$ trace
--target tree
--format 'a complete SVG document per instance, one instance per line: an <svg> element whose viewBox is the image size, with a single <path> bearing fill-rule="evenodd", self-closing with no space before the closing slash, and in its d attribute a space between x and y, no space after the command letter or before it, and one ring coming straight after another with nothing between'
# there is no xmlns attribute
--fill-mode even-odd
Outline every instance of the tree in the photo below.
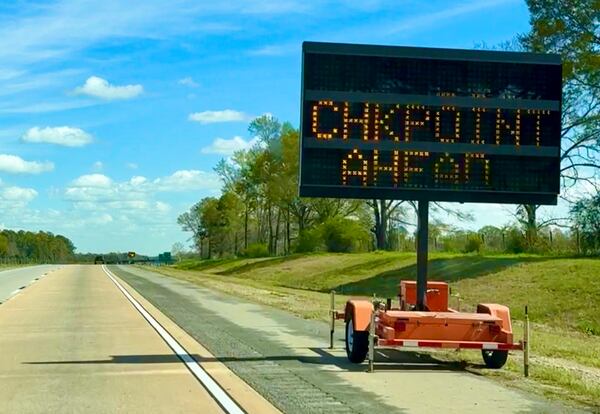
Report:
<svg viewBox="0 0 600 414"><path fill-rule="evenodd" d="M371 226L372 219L364 215L365 201L315 198L302 198L298 197L299 165L299 131L287 122L282 124L269 114L252 120L248 131L256 137L256 144L251 148L235 152L231 158L221 160L214 169L223 181L222 196L217 199L205 198L179 217L178 222L185 231L191 231L198 248L203 253L202 246L208 244L210 256L217 255L247 253L249 246L266 246L270 255L290 254L293 242L302 234L335 219L346 219L359 220ZM354 248L370 249L369 243L362 239ZM305 242L309 234L304 235Z"/></svg>
<svg viewBox="0 0 600 414"><path fill-rule="evenodd" d="M269 147L276 146L278 145L277 141L281 133L282 124L276 118L268 114L266 114L254 119L250 124L248 128L249 132L253 134Z"/></svg>
<svg viewBox="0 0 600 414"><path fill-rule="evenodd" d="M2 230L0 233L0 259L14 261L22 263L63 263L72 261L74 258L75 247L69 239L63 236L41 231L36 233L27 231L20 231L16 232L9 230Z"/></svg>
<svg viewBox="0 0 600 414"><path fill-rule="evenodd" d="M402 216L404 212L400 208L403 202L404 201L386 200L372 200L367 203L372 208L374 219L374 226L372 230L375 237L376 245L376 249L383 250L390 248L388 235L391 228L392 220L400 221L399 216Z"/></svg>
<svg viewBox="0 0 600 414"><path fill-rule="evenodd" d="M538 211L541 207L541 205L519 205L515 216L517 220L524 232L525 238L527 245L530 250L535 246L540 231L562 220L563 219L554 217L542 220L538 220Z"/></svg>
<svg viewBox="0 0 600 414"><path fill-rule="evenodd" d="M171 249L171 252L173 256L177 258L177 261L181 261L182 258L184 253L185 253L185 249L184 245L180 242L175 242L177 243L174 243Z"/></svg>
<svg viewBox="0 0 600 414"><path fill-rule="evenodd" d="M222 226L222 220L219 208L219 200L213 197L207 197L200 201L200 221L203 229L205 229L208 246L207 258L211 259L216 246L218 251L222 252L223 250L221 243L222 232L220 231Z"/></svg>
<svg viewBox="0 0 600 414"><path fill-rule="evenodd" d="M250 215L258 209L260 177L256 174L257 170L254 167L257 158L262 150L259 148L253 148L246 151L236 151L230 160L221 159L215 168L215 170L224 183L224 191L228 191L233 192L239 196L244 206L244 233L243 240L245 250L248 246L248 239L250 220Z"/></svg>
<svg viewBox="0 0 600 414"><path fill-rule="evenodd" d="M4 234L0 233L0 257L6 257L8 253L9 243L9 239Z"/></svg>
<svg viewBox="0 0 600 414"><path fill-rule="evenodd" d="M527 50L542 53L557 53L561 55L563 64L562 138L564 143L561 156L562 164L561 173L565 185L572 185L578 181L590 179L589 175L600 170L600 27L600 2L596 0L527 0L531 16L532 31L520 39Z"/></svg>
<svg viewBox="0 0 600 414"><path fill-rule="evenodd" d="M493 226L488 225L481 228L478 232L480 235L484 244L486 250L496 251L500 251L504 250L505 246L505 234L503 229Z"/></svg>
<svg viewBox="0 0 600 414"><path fill-rule="evenodd" d="M600 251L600 192L593 197L576 202L573 206L570 211L573 223L576 231L579 235L583 251L590 253Z"/></svg>
<svg viewBox="0 0 600 414"><path fill-rule="evenodd" d="M559 53L563 60L563 80L561 171L562 186L567 189L582 181L590 182L600 170L600 27L600 0L526 0L531 14L531 31L518 39L525 50L542 53ZM536 214L539 206L532 205L520 207L520 221L525 227L528 244L532 245L540 228ZM556 223L556 218L544 224Z"/></svg>
<svg viewBox="0 0 600 414"><path fill-rule="evenodd" d="M242 222L242 215L243 207L241 199L234 192L226 191L221 196L218 201L217 207L219 215L219 229L225 233L220 235L221 239L221 254L227 251L231 251L234 255L238 254L240 249L239 234Z"/></svg>
<svg viewBox="0 0 600 414"><path fill-rule="evenodd" d="M201 203L197 203L191 207L189 211L182 213L177 219L177 223L181 226L184 231L192 232L192 238L197 249L201 256L203 254L202 247L203 240L207 236L206 229L202 226L201 217Z"/></svg>

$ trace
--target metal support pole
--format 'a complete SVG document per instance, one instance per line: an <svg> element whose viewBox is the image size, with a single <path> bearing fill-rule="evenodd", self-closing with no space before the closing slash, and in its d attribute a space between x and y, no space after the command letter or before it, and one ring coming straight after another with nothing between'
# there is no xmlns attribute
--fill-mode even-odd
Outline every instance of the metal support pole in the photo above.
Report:
<svg viewBox="0 0 600 414"><path fill-rule="evenodd" d="M525 309L524 334L523 346L524 348L524 376L527 377L529 376L529 365L530 343L530 330L528 314L528 307L526 304Z"/></svg>
<svg viewBox="0 0 600 414"><path fill-rule="evenodd" d="M428 251L428 221L429 201L418 201L418 217L417 240L417 310L422 311L426 310L427 271Z"/></svg>
<svg viewBox="0 0 600 414"><path fill-rule="evenodd" d="M371 315L371 319L369 327L369 334L368 341L369 345L368 356L368 372L374 372L374 354L375 356L374 350L376 342L375 331L375 317L377 310L374 308Z"/></svg>
<svg viewBox="0 0 600 414"><path fill-rule="evenodd" d="M334 345L334 341L335 323L336 319L335 300L335 292L333 289L330 293L330 314L331 318L330 335L330 343L329 348L333 349Z"/></svg>

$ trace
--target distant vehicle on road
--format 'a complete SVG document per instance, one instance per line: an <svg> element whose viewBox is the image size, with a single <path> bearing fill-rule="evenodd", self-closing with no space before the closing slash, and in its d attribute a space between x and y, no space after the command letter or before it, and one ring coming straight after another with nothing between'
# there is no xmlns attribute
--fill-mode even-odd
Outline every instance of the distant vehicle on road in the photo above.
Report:
<svg viewBox="0 0 600 414"><path fill-rule="evenodd" d="M105 263L104 260L103 256L96 256L94 260L94 264L103 264Z"/></svg>

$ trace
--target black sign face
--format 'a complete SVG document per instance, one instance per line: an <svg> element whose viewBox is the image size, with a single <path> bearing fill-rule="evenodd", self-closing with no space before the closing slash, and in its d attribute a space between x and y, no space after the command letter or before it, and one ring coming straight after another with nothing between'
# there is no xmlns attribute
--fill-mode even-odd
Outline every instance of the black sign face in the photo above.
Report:
<svg viewBox="0 0 600 414"><path fill-rule="evenodd" d="M555 204L559 193L561 117L561 65L559 56L521 53L356 45L305 42L303 46L300 195L314 197L367 198L443 201L542 204Z"/></svg>

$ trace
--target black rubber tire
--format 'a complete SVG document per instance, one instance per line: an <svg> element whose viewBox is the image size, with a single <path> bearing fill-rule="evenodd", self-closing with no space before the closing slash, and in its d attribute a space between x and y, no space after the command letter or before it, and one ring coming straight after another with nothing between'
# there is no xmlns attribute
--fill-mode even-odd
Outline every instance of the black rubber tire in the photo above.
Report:
<svg viewBox="0 0 600 414"><path fill-rule="evenodd" d="M482 356L486 366L492 369L499 369L503 367L507 361L508 355L508 350L482 350Z"/></svg>
<svg viewBox="0 0 600 414"><path fill-rule="evenodd" d="M346 350L347 356L350 361L354 363L360 363L364 362L367 356L368 352L368 339L369 335L368 331L358 331L358 332L353 329L353 339L351 349L348 340L348 332L350 328L350 323L354 327L354 322L352 318L346 322L345 333Z"/></svg>

